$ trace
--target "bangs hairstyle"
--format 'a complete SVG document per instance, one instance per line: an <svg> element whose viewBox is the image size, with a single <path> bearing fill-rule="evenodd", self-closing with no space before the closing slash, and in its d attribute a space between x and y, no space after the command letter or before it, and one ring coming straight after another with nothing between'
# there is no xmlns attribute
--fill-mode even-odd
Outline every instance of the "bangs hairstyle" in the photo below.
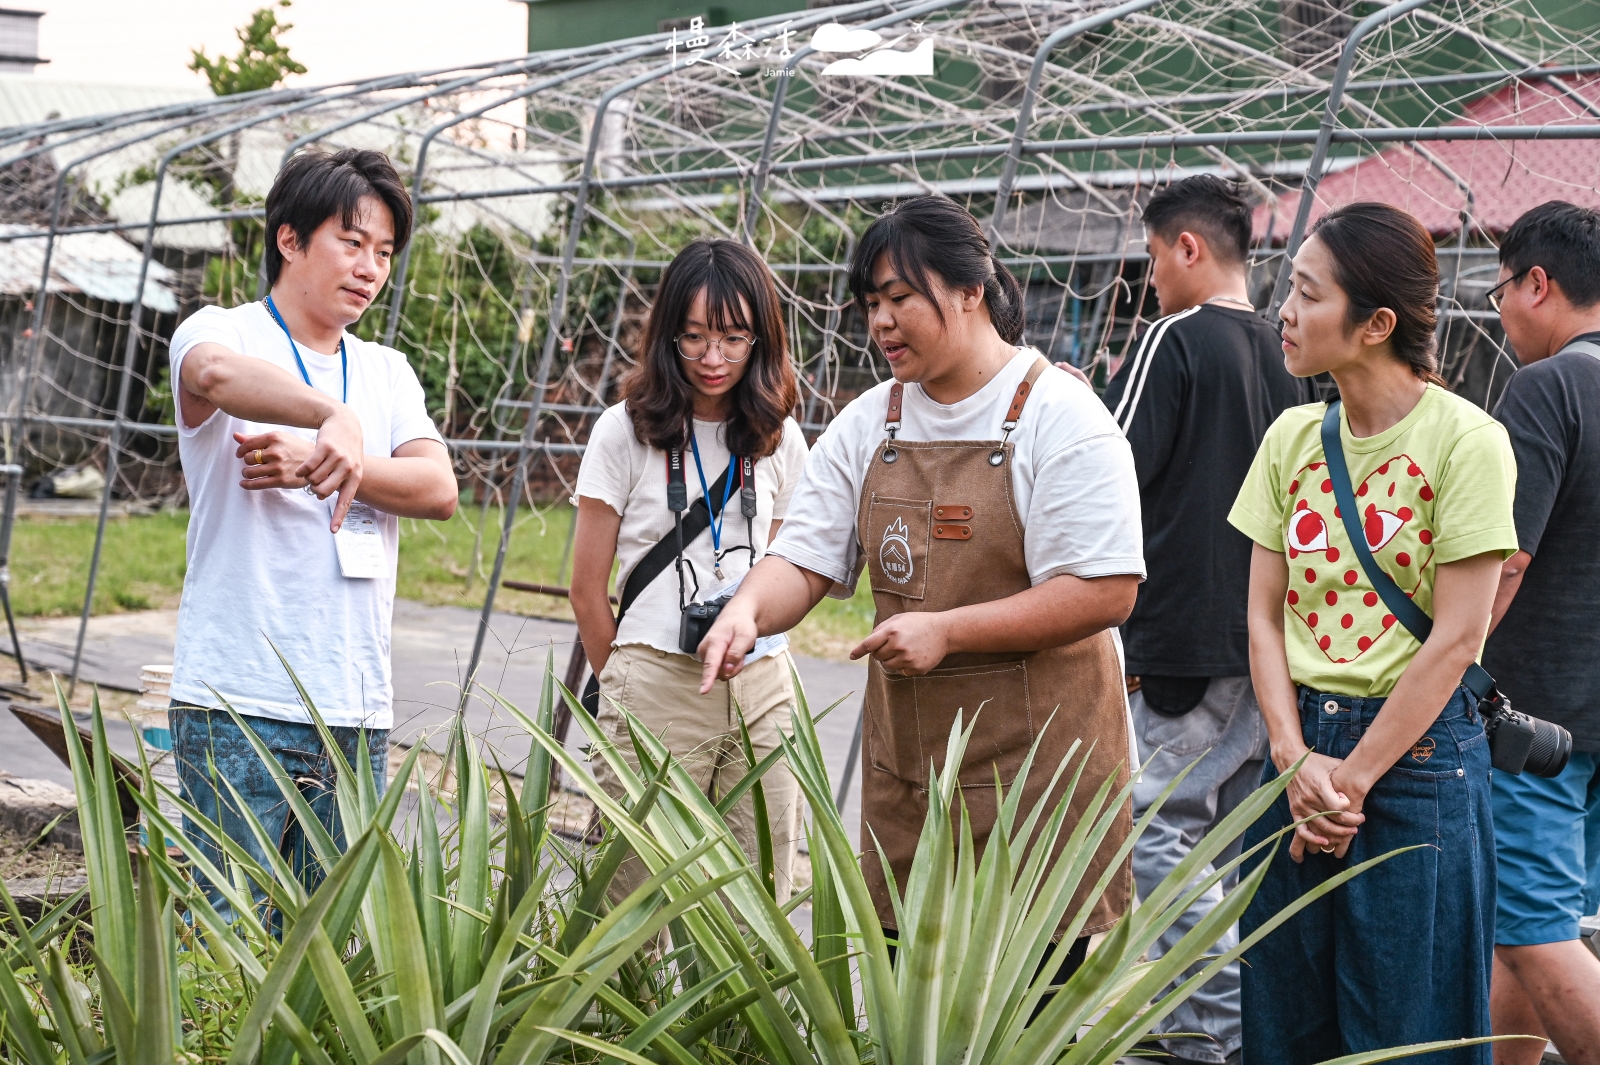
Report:
<svg viewBox="0 0 1600 1065"><path fill-rule="evenodd" d="M1247 261L1252 233L1251 210L1239 183L1211 175L1200 175L1169 184L1153 195L1141 214L1144 225L1168 244L1175 244L1180 234L1185 231L1203 236L1217 260L1232 265L1240 265Z"/></svg>
<svg viewBox="0 0 1600 1065"><path fill-rule="evenodd" d="M934 296L929 275L937 275L949 290L981 285L995 330L1006 343L1016 345L1022 342L1024 323L1022 290L1014 275L992 254L990 244L974 216L947 198L927 194L895 204L869 225L856 246L849 268L848 285L863 315L867 314L866 297L878 289L872 275L880 258L885 256L899 278L934 305L942 323L943 307Z"/></svg>
<svg viewBox="0 0 1600 1065"><path fill-rule="evenodd" d="M386 204L392 216L395 243L393 251L397 254L408 244L413 222L412 204L391 161L383 152L366 149L345 149L335 153L312 149L295 155L280 171L268 194L265 206L265 267L269 286L277 282L284 263L276 238L283 225L291 226L298 247L306 247L315 231L330 218L338 217L340 226L349 230L359 222L361 199L371 196Z"/></svg>
<svg viewBox="0 0 1600 1065"><path fill-rule="evenodd" d="M747 359L747 369L732 391L732 409L725 425L725 439L732 453L758 459L774 454L782 438L784 422L798 402L798 385L787 353L787 337L777 290L767 265L753 250L733 240L700 238L688 244L666 267L640 340L637 366L623 384L623 394L637 439L662 451L684 446L688 442L695 393L674 340L684 330L694 297L705 291L709 328L719 334L747 330L755 342ZM748 322L741 303L748 307Z"/></svg>
<svg viewBox="0 0 1600 1065"><path fill-rule="evenodd" d="M1442 385L1435 354L1437 317L1438 271L1434 244L1426 228L1413 215L1384 203L1362 202L1340 207L1323 216L1310 231L1328 250L1334 263L1335 282L1348 297L1348 323L1352 330L1382 308L1389 308L1397 318L1390 339L1395 355L1408 364L1416 377Z"/></svg>

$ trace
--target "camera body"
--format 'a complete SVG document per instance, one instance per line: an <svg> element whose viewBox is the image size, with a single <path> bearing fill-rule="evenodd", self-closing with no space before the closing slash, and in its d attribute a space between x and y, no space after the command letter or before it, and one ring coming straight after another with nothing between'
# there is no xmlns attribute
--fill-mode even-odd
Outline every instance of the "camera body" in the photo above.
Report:
<svg viewBox="0 0 1600 1065"><path fill-rule="evenodd" d="M691 603L681 608L680 621L679 648L683 653L693 656L697 654L699 645L716 621L725 605L731 600L733 592L729 592L708 601Z"/></svg>
<svg viewBox="0 0 1600 1065"><path fill-rule="evenodd" d="M1518 776L1525 770L1538 776L1547 778L1559 775L1567 764L1572 748L1571 734L1560 726L1513 709L1508 698L1496 691L1478 703L1490 747L1492 768Z"/></svg>

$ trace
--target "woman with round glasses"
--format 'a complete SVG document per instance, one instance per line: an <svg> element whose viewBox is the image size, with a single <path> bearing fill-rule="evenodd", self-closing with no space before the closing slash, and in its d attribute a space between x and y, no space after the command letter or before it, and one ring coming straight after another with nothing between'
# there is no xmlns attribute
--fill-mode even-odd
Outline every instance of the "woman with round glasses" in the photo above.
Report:
<svg viewBox="0 0 1600 1065"><path fill-rule="evenodd" d="M702 238L686 246L666 268L640 341L637 366L624 384L624 400L600 415L585 451L576 486L577 516L571 598L584 648L599 682L598 723L633 763L633 747L617 706L625 707L667 745L711 798L726 793L747 771L740 731L742 713L758 761L779 746L780 730L788 730L794 698L786 639L774 639L753 650L742 674L700 695L701 663L683 648L686 609L730 594L776 534L805 463L806 447L798 424L789 415L799 398L778 296L770 271L752 250L734 241ZM781 762L761 779L774 845L775 888L786 899L797 834L797 786ZM748 792L728 818L753 865L758 860L756 813ZM631 858L612 885L615 897L625 896L647 874ZM601 759L594 759L596 779L618 796L622 786ZM614 564L621 611L615 616L607 595Z"/></svg>

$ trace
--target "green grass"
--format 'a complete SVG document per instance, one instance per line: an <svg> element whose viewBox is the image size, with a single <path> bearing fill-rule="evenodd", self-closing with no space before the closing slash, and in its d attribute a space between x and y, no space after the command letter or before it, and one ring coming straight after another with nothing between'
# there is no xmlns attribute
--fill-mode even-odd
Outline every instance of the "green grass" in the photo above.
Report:
<svg viewBox="0 0 1600 1065"><path fill-rule="evenodd" d="M97 614L177 606L185 570L185 534L188 522L187 510L136 517L115 518L108 522L95 606ZM92 519L48 519L23 516L15 523L10 562L12 603L17 614L31 616L77 615L81 610L97 523Z"/></svg>
<svg viewBox="0 0 1600 1065"><path fill-rule="evenodd" d="M464 503L448 523L402 519L397 596L434 605L480 607L493 563L504 512ZM94 612L100 614L177 606L183 585L187 510L151 515L114 518L108 524ZM60 616L79 613L96 529L93 519L47 519L23 517L16 524L11 561L13 606L21 616ZM563 503L539 510L520 509L512 535L503 576L533 583L566 584L571 569L562 565L573 510ZM828 657L842 657L872 629L873 601L864 581L853 600L826 599L792 635L797 651ZM571 610L565 599L501 589L496 608L513 613L571 619Z"/></svg>

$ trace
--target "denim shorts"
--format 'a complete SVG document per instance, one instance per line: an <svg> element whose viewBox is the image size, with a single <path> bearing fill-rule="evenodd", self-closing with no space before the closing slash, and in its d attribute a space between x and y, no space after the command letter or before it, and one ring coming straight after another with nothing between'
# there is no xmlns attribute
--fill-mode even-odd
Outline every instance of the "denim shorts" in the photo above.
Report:
<svg viewBox="0 0 1600 1065"><path fill-rule="evenodd" d="M1242 986L1243 1035L1248 1065L1308 1065L1331 1057L1418 1042L1489 1035L1488 989L1493 947L1496 893L1489 751L1475 699L1459 687L1430 727L1374 785L1363 806L1364 820L1344 858L1314 852L1295 864L1285 835L1277 846L1268 872L1241 921L1241 935L1249 936L1295 900L1351 866L1408 847L1307 906L1245 953ZM1299 704L1304 741L1320 754L1346 759L1385 701L1301 690ZM1281 797L1246 833L1245 846L1254 846L1293 823L1286 795ZM1489 1046L1441 1051L1416 1060L1431 1065L1490 1065ZM1264 783L1278 776L1270 759L1263 770Z"/></svg>
<svg viewBox="0 0 1600 1065"><path fill-rule="evenodd" d="M1499 945L1516 946L1576 940L1579 920L1600 910L1600 754L1574 751L1565 770L1555 778L1495 773L1493 785L1493 809L1499 889L1495 940Z"/></svg>

